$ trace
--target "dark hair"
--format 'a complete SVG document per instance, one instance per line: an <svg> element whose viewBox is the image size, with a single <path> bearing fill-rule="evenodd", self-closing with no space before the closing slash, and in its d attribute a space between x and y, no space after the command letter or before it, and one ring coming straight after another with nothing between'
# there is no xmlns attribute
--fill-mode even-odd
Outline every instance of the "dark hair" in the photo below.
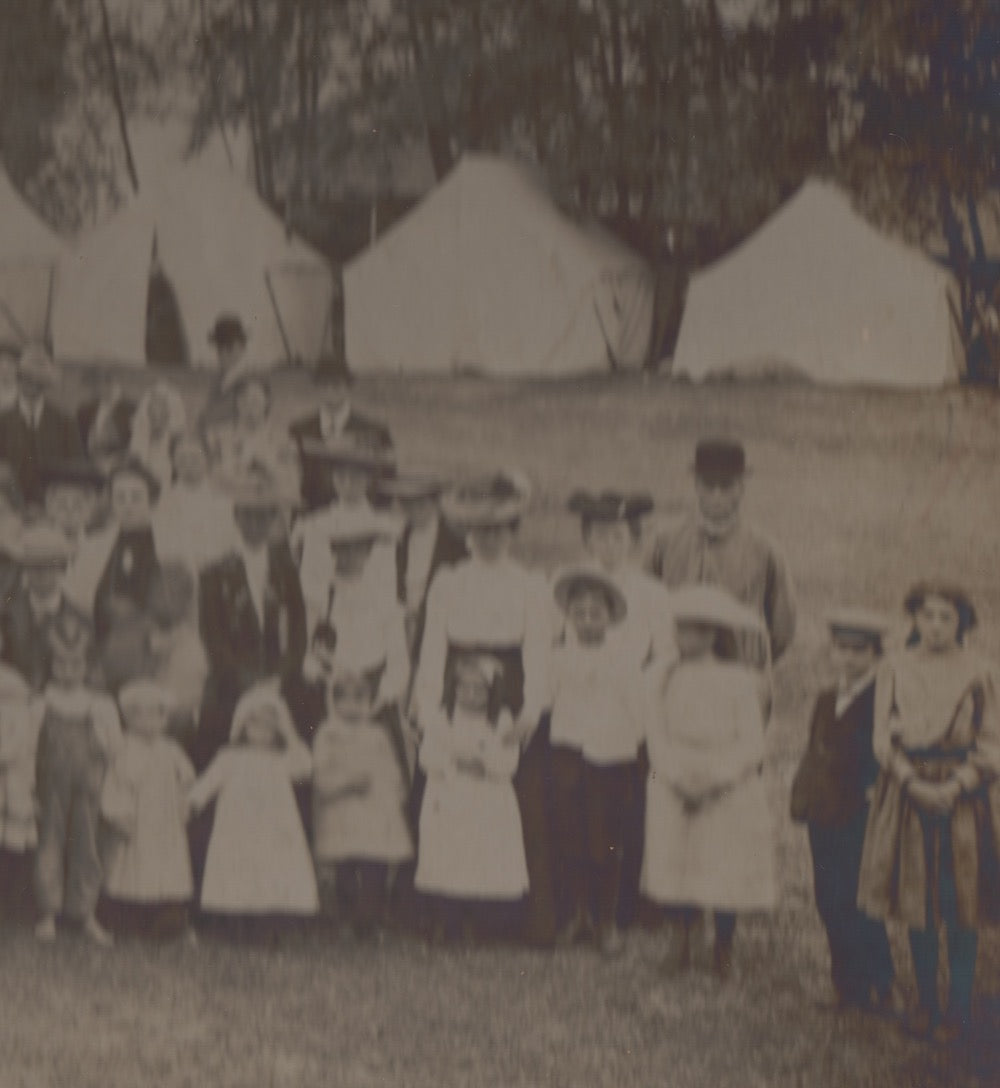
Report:
<svg viewBox="0 0 1000 1088"><path fill-rule="evenodd" d="M607 520L595 516L581 515L581 533L582 539L586 542L588 539L592 528L595 523L602 521L606 522ZM642 528L641 517L624 519L634 543L638 543L642 535Z"/></svg>
<svg viewBox="0 0 1000 1088"><path fill-rule="evenodd" d="M965 635L977 625L978 619L975 608L966 592L959 586L945 582L926 581L918 583L911 588L904 601L904 610L914 618L928 597L938 597L953 605L958 617L958 624L956 638L958 645L964 645ZM907 647L919 644L919 633L915 623L906 641Z"/></svg>

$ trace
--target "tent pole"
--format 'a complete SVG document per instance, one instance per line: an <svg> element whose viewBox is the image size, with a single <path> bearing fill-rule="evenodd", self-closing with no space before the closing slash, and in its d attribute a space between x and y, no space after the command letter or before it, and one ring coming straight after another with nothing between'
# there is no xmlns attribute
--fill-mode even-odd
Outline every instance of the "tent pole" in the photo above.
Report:
<svg viewBox="0 0 1000 1088"><path fill-rule="evenodd" d="M265 281L285 350L287 361L291 366L294 362L288 337L284 326L271 280L269 270L265 270Z"/></svg>

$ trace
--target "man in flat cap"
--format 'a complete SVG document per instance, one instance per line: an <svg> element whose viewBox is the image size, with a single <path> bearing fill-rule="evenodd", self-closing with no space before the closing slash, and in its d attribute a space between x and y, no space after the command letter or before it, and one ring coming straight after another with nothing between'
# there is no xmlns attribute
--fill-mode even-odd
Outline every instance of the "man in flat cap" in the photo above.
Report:
<svg viewBox="0 0 1000 1088"><path fill-rule="evenodd" d="M0 414L0 460L10 464L16 476L25 502L29 504L40 504L43 499L42 467L47 461L81 457L83 449L77 423L73 417L50 402L48 392L59 382L59 373L46 348L40 344L29 344L21 354L18 366L18 399L16 404Z"/></svg>
<svg viewBox="0 0 1000 1088"><path fill-rule="evenodd" d="M661 535L655 543L650 570L671 588L697 583L720 585L763 617L769 634L772 658L776 661L788 648L795 634L796 615L793 589L785 561L777 549L754 528L745 523L740 514L747 466L744 448L739 442L710 438L697 442L694 467L697 511L675 531Z"/></svg>

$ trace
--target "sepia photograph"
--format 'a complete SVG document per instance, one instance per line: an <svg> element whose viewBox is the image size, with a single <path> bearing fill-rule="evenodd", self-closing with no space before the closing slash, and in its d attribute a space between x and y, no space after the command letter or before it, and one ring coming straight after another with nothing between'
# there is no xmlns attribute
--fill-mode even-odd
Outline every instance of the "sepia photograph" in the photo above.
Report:
<svg viewBox="0 0 1000 1088"><path fill-rule="evenodd" d="M0 1088L620 1088L994 1088L1000 1076L1000 12L996 0L3 0L0 4L0 1022Z"/></svg>

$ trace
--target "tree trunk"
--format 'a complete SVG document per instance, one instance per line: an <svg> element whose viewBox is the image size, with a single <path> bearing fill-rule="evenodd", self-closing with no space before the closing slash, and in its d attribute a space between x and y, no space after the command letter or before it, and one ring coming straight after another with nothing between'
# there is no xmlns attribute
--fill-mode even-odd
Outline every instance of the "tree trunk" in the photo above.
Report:
<svg viewBox="0 0 1000 1088"><path fill-rule="evenodd" d="M99 0L102 24L103 39L107 55L112 96L114 103L128 171L134 192L139 193L139 180L130 142L125 109L106 0Z"/></svg>
<svg viewBox="0 0 1000 1088"><path fill-rule="evenodd" d="M428 144L436 179L441 180L451 168L454 161L451 145L451 129L447 122L446 112L442 94L427 71L427 54L417 9L421 0L407 0L406 7L410 42L423 112Z"/></svg>

